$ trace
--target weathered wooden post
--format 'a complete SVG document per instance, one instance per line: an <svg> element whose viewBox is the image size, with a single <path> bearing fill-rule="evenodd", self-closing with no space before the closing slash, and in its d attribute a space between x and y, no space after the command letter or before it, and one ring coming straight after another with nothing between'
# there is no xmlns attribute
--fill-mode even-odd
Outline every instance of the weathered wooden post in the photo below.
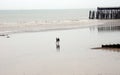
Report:
<svg viewBox="0 0 120 75"><path fill-rule="evenodd" d="M89 11L89 19L91 19L91 11Z"/></svg>
<svg viewBox="0 0 120 75"><path fill-rule="evenodd" d="M92 14L92 19L96 18L95 17L95 11L93 11Z"/></svg>

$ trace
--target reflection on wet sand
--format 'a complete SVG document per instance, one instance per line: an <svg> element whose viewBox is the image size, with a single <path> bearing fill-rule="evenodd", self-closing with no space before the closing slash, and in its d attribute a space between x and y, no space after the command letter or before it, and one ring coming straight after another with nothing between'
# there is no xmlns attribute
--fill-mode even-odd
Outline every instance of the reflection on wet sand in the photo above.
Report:
<svg viewBox="0 0 120 75"><path fill-rule="evenodd" d="M106 26L102 25L104 26L91 27L90 26L90 30L94 30L93 31L97 30L99 32L111 32L116 31L120 31L120 26L118 25L108 25Z"/></svg>
<svg viewBox="0 0 120 75"><path fill-rule="evenodd" d="M60 45L58 44L56 44L56 50L59 51L60 51Z"/></svg>
<svg viewBox="0 0 120 75"><path fill-rule="evenodd" d="M120 26L115 26L111 25L113 26L100 27L98 27L98 32L100 32L107 31L105 32L109 31L107 32L112 31L120 31Z"/></svg>
<svg viewBox="0 0 120 75"><path fill-rule="evenodd" d="M94 31L99 33L100 32L104 33L105 32L120 32L120 25L119 24L115 25L117 24L110 24L108 25L102 25L98 26L90 27L90 31ZM109 43L105 45L104 46L104 42L101 46L102 47L96 47L91 49L99 50L110 51L116 52L120 52L120 47L119 49L120 45L120 44L109 44ZM108 36L108 38L109 38L109 37ZM112 37L111 36L111 38L112 38ZM114 37L113 38L114 40ZM107 39L106 38L106 40L107 40Z"/></svg>
<svg viewBox="0 0 120 75"><path fill-rule="evenodd" d="M116 52L120 52L120 48L108 48L96 47L97 48L93 48L91 49L100 50L109 51Z"/></svg>

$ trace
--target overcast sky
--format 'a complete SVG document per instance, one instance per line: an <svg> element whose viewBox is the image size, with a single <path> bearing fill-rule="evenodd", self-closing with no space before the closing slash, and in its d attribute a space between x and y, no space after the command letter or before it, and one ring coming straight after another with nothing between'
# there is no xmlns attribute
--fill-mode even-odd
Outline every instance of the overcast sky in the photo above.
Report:
<svg viewBox="0 0 120 75"><path fill-rule="evenodd" d="M0 0L0 10L7 9L72 9L87 8L96 8L98 6L106 6L104 7L113 6L120 6L120 0Z"/></svg>

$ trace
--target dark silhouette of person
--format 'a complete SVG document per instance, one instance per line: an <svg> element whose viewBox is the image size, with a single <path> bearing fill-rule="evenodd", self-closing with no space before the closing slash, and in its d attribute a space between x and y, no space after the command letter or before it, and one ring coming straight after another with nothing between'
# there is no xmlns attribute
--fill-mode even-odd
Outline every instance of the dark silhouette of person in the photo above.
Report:
<svg viewBox="0 0 120 75"><path fill-rule="evenodd" d="M59 41L60 43L60 38L56 38L56 47L57 51L60 51L60 46Z"/></svg>
<svg viewBox="0 0 120 75"><path fill-rule="evenodd" d="M56 38L56 42L60 42L60 39L58 38Z"/></svg>

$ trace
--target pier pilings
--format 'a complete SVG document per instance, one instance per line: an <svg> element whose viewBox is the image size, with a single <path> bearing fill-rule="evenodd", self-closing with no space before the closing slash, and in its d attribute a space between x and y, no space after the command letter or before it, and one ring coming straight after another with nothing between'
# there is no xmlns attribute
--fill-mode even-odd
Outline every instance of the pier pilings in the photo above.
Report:
<svg viewBox="0 0 120 75"><path fill-rule="evenodd" d="M89 14L89 19L120 19L120 7L116 7L115 9L115 7L109 8L99 8L98 6L97 11L91 11L90 9Z"/></svg>

